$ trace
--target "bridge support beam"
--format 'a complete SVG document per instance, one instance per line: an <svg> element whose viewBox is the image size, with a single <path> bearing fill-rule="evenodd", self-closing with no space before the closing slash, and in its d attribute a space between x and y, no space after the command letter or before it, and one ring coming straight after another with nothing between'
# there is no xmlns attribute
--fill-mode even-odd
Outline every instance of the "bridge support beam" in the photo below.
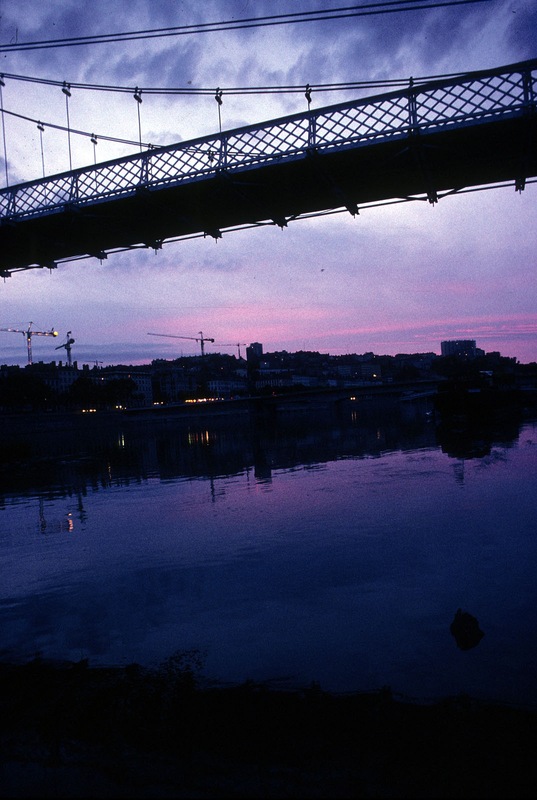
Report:
<svg viewBox="0 0 537 800"><path fill-rule="evenodd" d="M322 185L324 190L330 196L332 196L335 207L345 207L353 217L359 214L358 205L341 186L339 182L331 173L325 162L325 157L321 155L315 150L310 150L308 154L308 163L312 168L315 175Z"/></svg>

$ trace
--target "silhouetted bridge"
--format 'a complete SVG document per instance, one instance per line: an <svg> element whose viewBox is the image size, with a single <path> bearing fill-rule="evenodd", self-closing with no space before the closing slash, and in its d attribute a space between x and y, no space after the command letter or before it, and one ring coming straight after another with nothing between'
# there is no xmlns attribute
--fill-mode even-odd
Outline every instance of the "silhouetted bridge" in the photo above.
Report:
<svg viewBox="0 0 537 800"><path fill-rule="evenodd" d="M537 176L537 59L525 62L408 87L402 90L321 108L168 146L9 187L0 190L0 276L22 269L57 266L57 262L90 255L102 259L110 252L136 246L160 249L164 241L199 234L220 238L223 230L251 224L269 223L285 227L290 220L332 209L346 209L355 216L361 205L395 199L426 199L435 204L442 194L469 188L513 181L516 190L522 191L528 178Z"/></svg>
<svg viewBox="0 0 537 800"><path fill-rule="evenodd" d="M294 389L276 389L269 393L209 402L202 401L170 404L123 410L126 416L138 416L158 418L171 418L186 417L190 419L208 416L235 415L240 412L270 417L279 412L315 412L328 409L334 409L341 404L356 402L358 407L372 400L377 408L383 399L392 402L413 402L435 397L438 392L439 378L405 382L383 383L359 383L353 386L337 387L319 386L321 387Z"/></svg>

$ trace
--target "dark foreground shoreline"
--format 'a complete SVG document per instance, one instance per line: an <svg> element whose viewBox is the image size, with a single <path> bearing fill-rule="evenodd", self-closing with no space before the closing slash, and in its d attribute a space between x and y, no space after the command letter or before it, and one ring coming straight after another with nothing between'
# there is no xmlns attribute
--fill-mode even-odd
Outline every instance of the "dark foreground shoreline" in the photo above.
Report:
<svg viewBox="0 0 537 800"><path fill-rule="evenodd" d="M37 660L25 665L0 664L0 792L2 797L209 798L534 798L537 784L537 711L491 705L464 697L448 699L430 706L396 701L388 688L372 694L333 695L314 685L302 691L279 691L249 683L231 687L203 687L191 667L179 660L152 671L133 665L123 668L90 667L86 662L58 664Z"/></svg>

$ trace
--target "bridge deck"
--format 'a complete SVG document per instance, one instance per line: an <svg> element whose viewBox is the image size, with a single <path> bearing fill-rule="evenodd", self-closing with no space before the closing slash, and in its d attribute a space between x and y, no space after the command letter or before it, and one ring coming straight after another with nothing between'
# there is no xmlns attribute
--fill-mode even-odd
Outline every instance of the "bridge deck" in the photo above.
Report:
<svg viewBox="0 0 537 800"><path fill-rule="evenodd" d="M109 251L141 244L158 249L164 240L200 233L218 238L224 229L267 221L284 226L291 219L323 210L345 208L356 214L361 204L422 195L435 203L441 193L512 180L519 190L528 178L537 176L537 60L513 66L338 105L164 148L0 190L0 268L5 276L14 270L50 265L58 261L88 254L102 257Z"/></svg>

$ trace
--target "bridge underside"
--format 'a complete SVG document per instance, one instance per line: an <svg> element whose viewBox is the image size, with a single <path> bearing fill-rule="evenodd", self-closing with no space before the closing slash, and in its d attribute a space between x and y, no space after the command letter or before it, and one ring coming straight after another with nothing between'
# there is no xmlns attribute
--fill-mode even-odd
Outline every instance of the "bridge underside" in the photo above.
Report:
<svg viewBox="0 0 537 800"><path fill-rule="evenodd" d="M80 206L72 205L61 211L0 225L0 269L5 271L50 265L58 261L90 254L102 258L107 251L139 245L158 247L167 239L202 233L218 237L223 230L242 225L271 221L282 226L289 220L304 214L346 207L354 214L362 204L423 195L434 203L438 194L469 187L512 181L521 190L526 179L537 176L537 118L527 116L445 129L437 133L415 135L342 149L226 172L160 189L140 189L118 199L111 199Z"/></svg>

